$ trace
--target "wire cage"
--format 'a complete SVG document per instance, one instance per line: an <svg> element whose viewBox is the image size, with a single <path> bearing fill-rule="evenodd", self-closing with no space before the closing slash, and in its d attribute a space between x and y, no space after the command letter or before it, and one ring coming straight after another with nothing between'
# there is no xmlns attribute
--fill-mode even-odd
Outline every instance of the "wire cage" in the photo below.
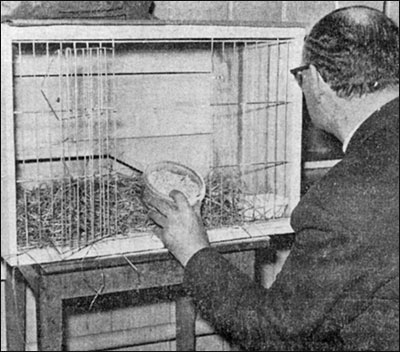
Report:
<svg viewBox="0 0 400 352"><path fill-rule="evenodd" d="M7 193L1 205L15 210L15 215L7 216L7 258L16 257L33 249L56 248L58 252L79 249L101 239L135 236L151 232L153 224L147 219L147 212L140 199L143 185L141 175L144 166L154 161L173 160L194 168L206 179L207 191L201 209L206 229L221 229L255 223L287 222L299 195L301 106L301 95L288 70L298 64L302 29L297 27L279 28L171 25L167 26L111 25L53 25L50 36L46 26L32 26L25 24L6 25L2 42L2 77L2 99L8 99L2 119L6 119L4 131L9 142L2 150L2 161L13 168L2 177L2 187Z"/></svg>

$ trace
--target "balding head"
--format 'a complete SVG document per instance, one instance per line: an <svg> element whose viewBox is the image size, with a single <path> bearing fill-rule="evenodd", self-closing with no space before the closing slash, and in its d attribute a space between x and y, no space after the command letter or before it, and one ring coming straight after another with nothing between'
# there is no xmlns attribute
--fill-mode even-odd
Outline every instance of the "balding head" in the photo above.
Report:
<svg viewBox="0 0 400 352"><path fill-rule="evenodd" d="M314 65L324 80L340 97L350 97L354 95L362 95L385 89L390 86L396 86L399 82L399 35L397 25L380 11L371 8L360 6L341 8L329 14L320 20L313 28L305 40L304 53L304 59L305 63Z"/></svg>

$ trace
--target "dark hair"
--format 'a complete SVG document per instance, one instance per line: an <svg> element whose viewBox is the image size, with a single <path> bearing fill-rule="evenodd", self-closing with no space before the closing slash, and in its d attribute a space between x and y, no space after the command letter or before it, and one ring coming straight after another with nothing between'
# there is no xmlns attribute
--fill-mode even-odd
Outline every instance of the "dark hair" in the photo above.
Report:
<svg viewBox="0 0 400 352"><path fill-rule="evenodd" d="M380 11L363 6L353 6L339 9L322 18L312 29L309 35L305 38L304 53L305 63L314 65L326 83L341 97L350 97L354 95L361 95L380 90L399 83L399 29L397 25Z"/></svg>

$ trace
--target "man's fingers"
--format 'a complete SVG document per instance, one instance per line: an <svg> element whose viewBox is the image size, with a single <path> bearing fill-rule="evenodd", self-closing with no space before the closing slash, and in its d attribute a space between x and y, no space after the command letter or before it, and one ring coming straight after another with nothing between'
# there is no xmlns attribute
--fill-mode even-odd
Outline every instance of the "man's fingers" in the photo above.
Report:
<svg viewBox="0 0 400 352"><path fill-rule="evenodd" d="M168 216L172 211L177 209L172 208L174 207L174 206L172 202L168 202L162 199L157 198L149 195L145 192L142 198L142 200L146 206L150 209L156 209L162 214L166 216Z"/></svg>
<svg viewBox="0 0 400 352"><path fill-rule="evenodd" d="M169 195L175 202L177 206L180 211L186 210L191 207L190 206L190 205L187 198L186 197L183 193L177 190L172 190Z"/></svg>
<svg viewBox="0 0 400 352"><path fill-rule="evenodd" d="M201 218L201 205L199 202L197 205L196 203L193 207L193 211L194 210L197 216Z"/></svg>
<svg viewBox="0 0 400 352"><path fill-rule="evenodd" d="M163 237L162 234L163 236L163 229L158 227L153 229L153 233L154 233L156 237L162 241Z"/></svg>
<svg viewBox="0 0 400 352"><path fill-rule="evenodd" d="M155 223L164 228L166 226L167 222L167 218L157 211L155 210L150 210L148 214L148 215Z"/></svg>

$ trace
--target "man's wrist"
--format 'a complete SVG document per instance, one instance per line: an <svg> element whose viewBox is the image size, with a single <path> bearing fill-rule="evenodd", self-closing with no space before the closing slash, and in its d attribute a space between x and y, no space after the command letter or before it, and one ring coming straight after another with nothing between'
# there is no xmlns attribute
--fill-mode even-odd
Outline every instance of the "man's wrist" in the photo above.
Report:
<svg viewBox="0 0 400 352"><path fill-rule="evenodd" d="M211 246L207 245L199 245L197 248L192 251L191 252L191 253L186 256L184 257L186 258L181 258L181 260L178 259L184 268L185 267L186 267L188 263L197 253L206 248L208 248Z"/></svg>

